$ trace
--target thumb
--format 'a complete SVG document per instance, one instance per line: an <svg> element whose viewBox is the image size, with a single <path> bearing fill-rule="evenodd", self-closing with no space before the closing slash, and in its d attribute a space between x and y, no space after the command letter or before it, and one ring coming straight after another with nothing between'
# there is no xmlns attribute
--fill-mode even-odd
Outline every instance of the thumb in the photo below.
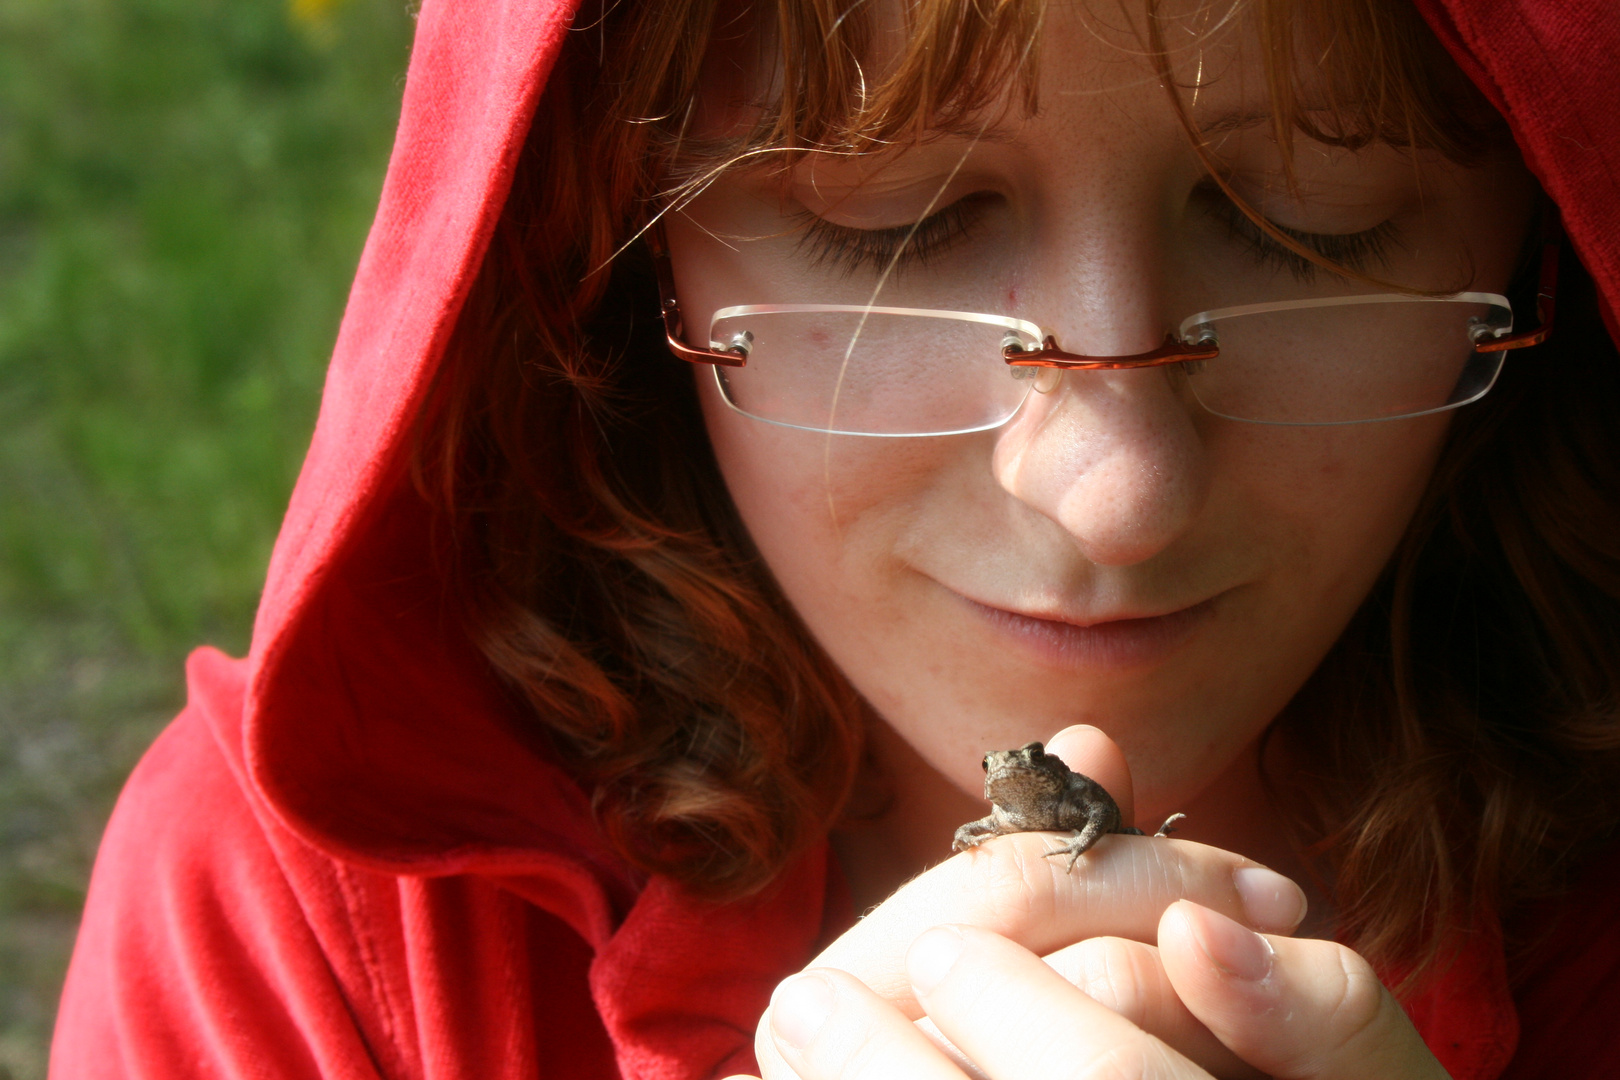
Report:
<svg viewBox="0 0 1620 1080"><path fill-rule="evenodd" d="M1383 987L1368 963L1350 948L1329 941L1259 935L1211 909L1183 900L1169 906L1160 920L1158 941L1163 967L1181 1001L1217 1038L1245 1062L1280 1080L1343 1080L1377 1077L1387 1080L1443 1080L1447 1076L1391 994Z"/></svg>

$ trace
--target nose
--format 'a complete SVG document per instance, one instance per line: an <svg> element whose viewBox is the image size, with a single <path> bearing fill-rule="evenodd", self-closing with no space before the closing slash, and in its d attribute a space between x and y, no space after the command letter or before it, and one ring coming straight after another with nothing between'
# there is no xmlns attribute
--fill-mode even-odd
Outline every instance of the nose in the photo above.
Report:
<svg viewBox="0 0 1620 1080"><path fill-rule="evenodd" d="M1168 547L1186 530L1203 504L1208 488L1208 463L1191 410L1176 389L1173 370L1154 368L1131 371L1078 371L1068 373L1050 395L1033 394L1019 415L1000 433L991 462L997 481L1007 492L1060 525L1093 563L1118 567L1144 562Z"/></svg>
<svg viewBox="0 0 1620 1080"><path fill-rule="evenodd" d="M1031 392L1017 415L999 432L992 460L996 481L1009 493L1062 527L1092 563L1110 566L1134 565L1152 559L1182 536L1205 504L1211 470L1201 434L1205 413L1186 395L1182 369L1174 366L1068 371L1050 393ZM1027 283L1030 300L1053 314L1060 345L1074 352L1100 357L1137 355L1161 345L1178 289L1173 232L1162 180L1139 169L1144 153L1097 159L1093 168L1069 175L1073 183L1043 223Z"/></svg>

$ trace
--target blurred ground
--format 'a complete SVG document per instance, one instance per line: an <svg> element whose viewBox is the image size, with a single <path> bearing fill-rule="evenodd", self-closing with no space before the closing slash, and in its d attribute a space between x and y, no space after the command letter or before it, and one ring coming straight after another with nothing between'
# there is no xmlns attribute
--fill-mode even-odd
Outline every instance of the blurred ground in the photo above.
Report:
<svg viewBox="0 0 1620 1080"><path fill-rule="evenodd" d="M386 163L413 23L403 0L0 0L0 1080L43 1078L50 1026L95 845L117 789L135 759L182 700L181 661L199 641L243 651L269 548L315 414L322 373Z"/></svg>

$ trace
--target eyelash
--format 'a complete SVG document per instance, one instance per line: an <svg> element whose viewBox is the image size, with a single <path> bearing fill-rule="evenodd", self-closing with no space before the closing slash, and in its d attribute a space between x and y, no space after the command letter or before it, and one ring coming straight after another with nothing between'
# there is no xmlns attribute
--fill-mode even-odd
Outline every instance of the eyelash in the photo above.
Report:
<svg viewBox="0 0 1620 1080"><path fill-rule="evenodd" d="M804 229L799 248L808 255L815 266L830 266L847 276L866 270L882 270L891 266L895 272L908 267L925 265L963 239L977 223L985 203L995 197L986 192L969 195L917 222L888 228L866 230L835 224L808 211L799 214Z"/></svg>
<svg viewBox="0 0 1620 1080"><path fill-rule="evenodd" d="M966 236L977 223L985 205L994 195L976 192L913 224L869 230L834 224L806 210L800 214L804 229L799 245L816 267L830 266L847 276L866 270L880 270L892 266L894 271L927 264ZM1288 271L1298 282L1311 283L1324 268L1276 242L1211 183L1197 190L1210 213L1227 228L1230 237L1245 244L1257 263ZM1327 259L1350 270L1363 271L1373 264L1387 265L1391 249L1400 246L1399 229L1388 220L1365 231L1347 234L1317 234L1273 224L1276 229Z"/></svg>
<svg viewBox="0 0 1620 1080"><path fill-rule="evenodd" d="M1324 268L1279 243L1243 212L1214 185L1210 184L1198 191L1208 210L1227 230L1230 237L1245 244L1257 263L1288 271L1299 283L1311 283ZM1346 234L1317 234L1271 223L1277 230L1334 263L1353 271L1364 271L1373 264L1387 266L1391 249L1401 246L1399 228L1389 220L1364 231Z"/></svg>

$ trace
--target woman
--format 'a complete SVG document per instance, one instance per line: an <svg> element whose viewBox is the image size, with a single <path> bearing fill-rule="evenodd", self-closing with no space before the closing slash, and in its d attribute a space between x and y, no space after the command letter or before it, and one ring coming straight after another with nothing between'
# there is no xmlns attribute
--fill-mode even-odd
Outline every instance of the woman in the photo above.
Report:
<svg viewBox="0 0 1620 1080"><path fill-rule="evenodd" d="M57 1073L352 1075L951 1075L962 1052L992 1077L1114 1066L1128 1075L1581 1075L1620 1065L1607 1015L1620 945L1609 925L1616 727L1615 355L1600 323L1620 294L1612 75L1597 61L1620 33L1609 13L1533 17L1512 4L1336 5L853 5L604 5L594 12L452 4L424 10L397 150L247 661L196 655L190 706L138 769L108 830L58 1027ZM981 815L982 756L1047 737L1057 756L1107 787L1130 822L1187 812L1183 840L1106 836L1067 873L1048 833L1011 834L946 860L954 828Z"/></svg>

